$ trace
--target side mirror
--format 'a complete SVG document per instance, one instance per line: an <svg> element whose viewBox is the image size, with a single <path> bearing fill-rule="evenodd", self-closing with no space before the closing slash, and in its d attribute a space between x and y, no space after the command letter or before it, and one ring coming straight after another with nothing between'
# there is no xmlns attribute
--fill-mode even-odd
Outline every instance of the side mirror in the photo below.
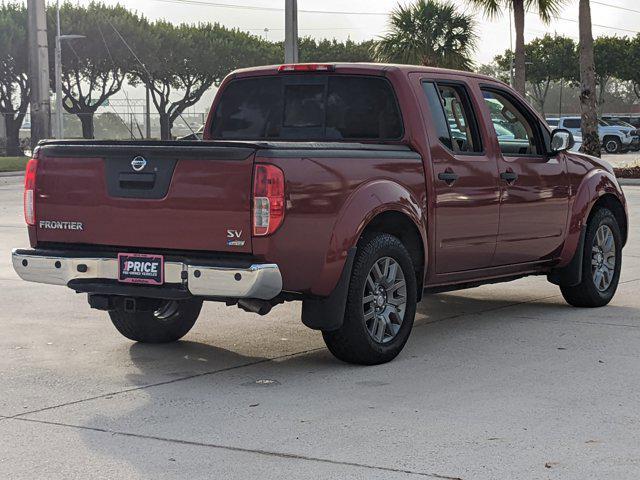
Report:
<svg viewBox="0 0 640 480"><path fill-rule="evenodd" d="M571 149L575 145L575 141L573 135L569 130L559 128L554 130L553 131L551 137L551 152L554 154L562 152Z"/></svg>

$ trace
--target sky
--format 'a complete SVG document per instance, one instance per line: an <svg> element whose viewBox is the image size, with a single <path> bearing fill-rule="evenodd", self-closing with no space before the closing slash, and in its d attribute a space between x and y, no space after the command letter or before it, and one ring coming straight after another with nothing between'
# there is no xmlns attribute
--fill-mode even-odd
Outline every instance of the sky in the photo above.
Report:
<svg viewBox="0 0 640 480"><path fill-rule="evenodd" d="M218 22L228 27L235 27L275 41L284 39L284 0L101 0L108 4L121 4L153 20L162 19L177 23L183 22L194 23L201 21ZM398 0L298 0L299 18L299 35L320 38L350 39L357 41L377 38L385 33L388 27L388 13L398 4ZM634 35L640 32L640 0L591 0L593 30L594 36L607 35ZM510 46L510 25L508 13L496 19L488 19L468 6L466 0L449 0L460 9L476 17L479 40L475 58L477 64L487 63ZM578 0L569 0L558 18L549 25L544 25L533 11L527 14L525 25L525 40L529 41L548 32L578 38ZM74 0L80 4L88 4L91 0ZM403 4L411 2L400 0Z"/></svg>

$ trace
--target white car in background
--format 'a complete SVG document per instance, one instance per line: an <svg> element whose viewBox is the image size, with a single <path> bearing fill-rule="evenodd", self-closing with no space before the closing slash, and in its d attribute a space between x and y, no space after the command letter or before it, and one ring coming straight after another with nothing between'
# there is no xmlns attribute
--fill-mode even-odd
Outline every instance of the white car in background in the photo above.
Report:
<svg viewBox="0 0 640 480"><path fill-rule="evenodd" d="M598 125L599 135L602 147L608 154L622 153L632 149L636 149L640 143L640 139L635 128L615 125L610 125L599 118ZM581 117L577 116L558 117L546 119L548 125L553 128L562 128L570 130L577 142L577 137L581 135Z"/></svg>

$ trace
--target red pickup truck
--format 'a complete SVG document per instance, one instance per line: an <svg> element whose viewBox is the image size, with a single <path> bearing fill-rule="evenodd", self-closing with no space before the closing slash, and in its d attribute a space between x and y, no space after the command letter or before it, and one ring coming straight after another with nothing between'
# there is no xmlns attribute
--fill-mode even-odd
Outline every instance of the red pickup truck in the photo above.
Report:
<svg viewBox="0 0 640 480"><path fill-rule="evenodd" d="M172 342L187 334L199 315L203 301L225 302L262 315L281 302L302 300L302 323L321 332L331 353L349 363L376 364L391 360L401 351L411 331L417 304L424 294L511 280L528 275L547 275L573 306L596 307L609 303L617 287L628 226L625 197L608 163L567 150L574 144L570 131L549 129L543 120L514 90L491 78L471 73L410 66L367 64L298 64L245 69L230 74L221 85L205 127L203 141L152 142L48 141L41 144L26 168L24 199L31 248L13 250L13 268L25 280L66 286L87 296L91 307L107 311L116 328L127 338L142 342Z"/></svg>

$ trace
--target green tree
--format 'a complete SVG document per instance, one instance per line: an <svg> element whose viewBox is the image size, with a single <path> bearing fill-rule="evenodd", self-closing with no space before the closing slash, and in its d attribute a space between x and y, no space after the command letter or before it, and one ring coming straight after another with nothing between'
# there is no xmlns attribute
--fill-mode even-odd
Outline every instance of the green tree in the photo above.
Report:
<svg viewBox="0 0 640 480"><path fill-rule="evenodd" d="M374 41L371 40L358 43L351 40L344 42L339 42L335 39L331 40L325 39L319 41L309 37L305 37L299 40L299 56L301 62L370 62L374 61L373 51Z"/></svg>
<svg viewBox="0 0 640 480"><path fill-rule="evenodd" d="M476 70L478 74L486 75L492 77L505 83L509 83L509 72L508 70L511 62L507 61L507 66L508 67L504 68L502 61L503 56L499 55L495 57L493 61L487 64L483 64L479 66Z"/></svg>
<svg viewBox="0 0 640 480"><path fill-rule="evenodd" d="M535 39L525 46L526 57L529 63L527 71L527 80L530 86L531 96L542 114L545 114L545 105L551 82L563 80L576 81L579 75L576 43L571 38L559 36L552 36L548 34L543 37Z"/></svg>
<svg viewBox="0 0 640 480"><path fill-rule="evenodd" d="M152 100L160 116L161 139L171 139L171 129L184 110L196 104L205 92L215 84L219 84L228 73L236 68L260 64L269 59L273 59L276 51L274 46L254 36L235 30L231 30L217 24L181 25L176 26L164 21L158 21L137 32L130 42L141 61L135 65L130 76L132 84L144 84L149 88Z"/></svg>
<svg viewBox="0 0 640 480"><path fill-rule="evenodd" d="M4 117L7 137L6 154L10 156L17 156L22 154L19 137L19 131L27 111L30 99L30 89L28 77L27 48L27 12L23 5L11 3L7 4L2 3L0 7L0 112Z"/></svg>
<svg viewBox="0 0 640 480"><path fill-rule="evenodd" d="M631 56L632 41L626 37L607 36L603 36L595 39L593 43L595 67L595 78L598 89L597 94L597 103L600 108L604 103L607 89L612 79L624 77L630 63L631 63L637 71L637 64L634 57Z"/></svg>
<svg viewBox="0 0 640 480"><path fill-rule="evenodd" d="M81 121L84 138L94 138L94 114L103 103L121 90L128 71L131 70L134 59L130 51L122 41L119 35L130 36L136 35L144 21L135 14L120 6L109 6L94 2L85 7L65 2L60 8L61 34L82 35L86 38L62 42L62 76L63 106L67 112L77 115ZM54 51L56 27L55 4L48 8L48 26L51 79L52 88L55 88L55 70Z"/></svg>
<svg viewBox="0 0 640 480"><path fill-rule="evenodd" d="M561 8L568 0L466 0L471 4L483 10L486 16L491 18L496 17L502 14L504 9L513 10L515 31L516 35L514 65L515 65L514 84L514 88L524 96L525 92L526 73L525 72L526 65L524 32L525 28L525 13L534 7L540 17L545 23L549 23L553 17L557 16Z"/></svg>
<svg viewBox="0 0 640 480"><path fill-rule="evenodd" d="M453 4L434 0L419 0L408 6L399 5L391 12L390 31L376 43L374 50L375 57L378 61L469 70L473 65L471 57L476 45L477 37L475 23L471 16L458 12Z"/></svg>
<svg viewBox="0 0 640 480"><path fill-rule="evenodd" d="M627 61L620 78L631 83L633 90L637 98L640 99L640 69L635 61ZM640 34L638 34L630 40L628 56L629 59L636 59L640 58Z"/></svg>

